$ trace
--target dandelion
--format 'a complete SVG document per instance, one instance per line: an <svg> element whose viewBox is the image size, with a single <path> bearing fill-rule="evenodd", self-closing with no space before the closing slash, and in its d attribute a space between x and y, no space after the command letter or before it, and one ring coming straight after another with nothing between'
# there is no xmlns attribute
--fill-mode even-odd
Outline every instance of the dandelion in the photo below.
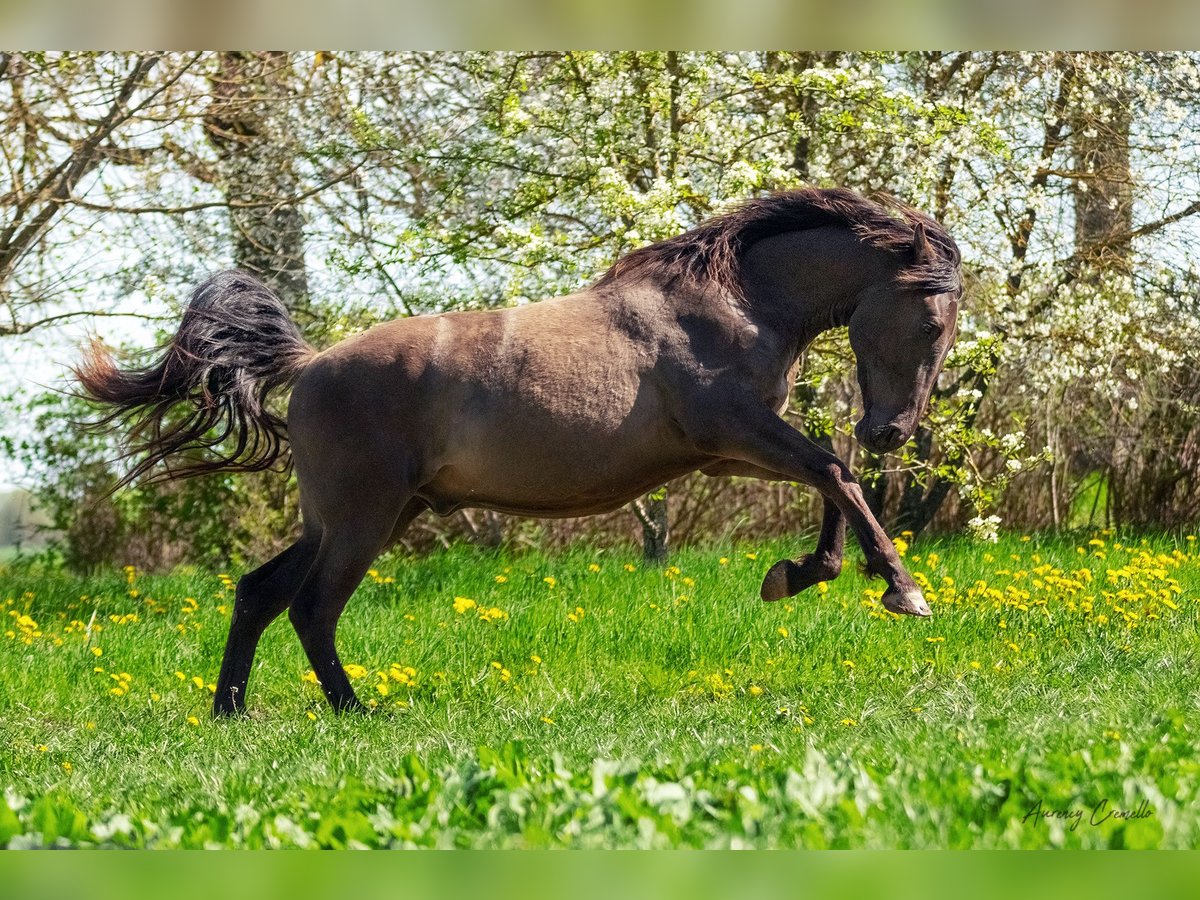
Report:
<svg viewBox="0 0 1200 900"><path fill-rule="evenodd" d="M750 751L753 753L761 753L764 749L764 745L758 743L750 745Z"/></svg>
<svg viewBox="0 0 1200 900"><path fill-rule="evenodd" d="M851 670L857 667L852 660L844 659L841 664L848 670Z"/></svg>
<svg viewBox="0 0 1200 900"><path fill-rule="evenodd" d="M316 721L317 717L315 713L311 711L307 711L306 714L307 718L313 721Z"/></svg>
<svg viewBox="0 0 1200 900"><path fill-rule="evenodd" d="M501 574L495 576L494 579L495 583L499 584L503 584L507 582L509 578L505 575Z"/></svg>
<svg viewBox="0 0 1200 900"><path fill-rule="evenodd" d="M748 692L753 697L757 697L761 696L764 692L762 688L757 685L751 685Z"/></svg>
<svg viewBox="0 0 1200 900"><path fill-rule="evenodd" d="M469 598L456 596L453 601L453 607L457 614L462 614L472 609L476 608L477 605L475 600Z"/></svg>
<svg viewBox="0 0 1200 900"><path fill-rule="evenodd" d="M103 655L103 650L99 647L91 647L91 652L95 657L99 657Z"/></svg>
<svg viewBox="0 0 1200 900"><path fill-rule="evenodd" d="M588 565L588 570L593 573L597 573L601 572L601 568L597 563L592 563Z"/></svg>
<svg viewBox="0 0 1200 900"><path fill-rule="evenodd" d="M189 725L194 726L199 726L199 720L196 716L192 715L188 716L186 720Z"/></svg>
<svg viewBox="0 0 1200 900"><path fill-rule="evenodd" d="M636 571L637 566L631 563L626 563L623 568L627 572L631 573Z"/></svg>
<svg viewBox="0 0 1200 900"><path fill-rule="evenodd" d="M354 680L362 678L368 674L368 670L363 666L356 664L350 664L343 667L346 674L349 678Z"/></svg>
<svg viewBox="0 0 1200 900"><path fill-rule="evenodd" d="M841 720L841 725L848 727L856 727L859 723L854 719L850 718L846 718Z"/></svg>
<svg viewBox="0 0 1200 900"><path fill-rule="evenodd" d="M970 667L975 670L978 670L982 668L981 663L978 661L974 660L970 662Z"/></svg>
<svg viewBox="0 0 1200 900"><path fill-rule="evenodd" d="M577 606L573 613L568 614L568 620L573 623L577 623L583 619L585 615L585 610L581 607Z"/></svg>
<svg viewBox="0 0 1200 900"><path fill-rule="evenodd" d="M73 769L73 765L68 761L63 761L62 766L63 770L68 774L72 773Z"/></svg>
<svg viewBox="0 0 1200 900"><path fill-rule="evenodd" d="M479 619L486 622L494 622L509 618L507 612L497 607L491 607L485 608L481 607L479 610Z"/></svg>
<svg viewBox="0 0 1200 900"><path fill-rule="evenodd" d="M547 576L543 578L543 582L547 584L550 588L554 588L557 583L555 577L551 576Z"/></svg>
<svg viewBox="0 0 1200 900"><path fill-rule="evenodd" d="M753 561L757 560L757 553L753 552L749 552L745 554L745 559Z"/></svg>
<svg viewBox="0 0 1200 900"><path fill-rule="evenodd" d="M720 566L727 566L730 561L728 557L721 557L718 561Z"/></svg>
<svg viewBox="0 0 1200 900"><path fill-rule="evenodd" d="M535 654L531 654L530 658L532 662L536 665L542 664L543 660L539 655Z"/></svg>
<svg viewBox="0 0 1200 900"><path fill-rule="evenodd" d="M552 726L556 724L554 720L548 716L544 715L540 717L540 721L544 723Z"/></svg>

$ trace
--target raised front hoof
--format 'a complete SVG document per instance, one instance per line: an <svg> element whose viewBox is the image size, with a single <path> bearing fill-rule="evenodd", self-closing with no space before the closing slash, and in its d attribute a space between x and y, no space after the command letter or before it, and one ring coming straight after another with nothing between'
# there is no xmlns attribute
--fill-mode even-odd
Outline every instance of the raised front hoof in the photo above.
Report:
<svg viewBox="0 0 1200 900"><path fill-rule="evenodd" d="M789 590L789 572L799 568L793 561L784 559L777 562L769 569L765 576L760 589L761 599L766 602L774 602L793 595L793 591Z"/></svg>
<svg viewBox="0 0 1200 900"><path fill-rule="evenodd" d="M932 615L932 611L919 590L914 589L906 591L888 591L883 595L882 600L884 607L894 613L922 617L928 617Z"/></svg>
<svg viewBox="0 0 1200 900"><path fill-rule="evenodd" d="M840 566L823 565L811 554L802 558L798 563L787 559L778 561L766 573L759 594L764 602L773 602L796 595L811 586L834 579L840 572Z"/></svg>

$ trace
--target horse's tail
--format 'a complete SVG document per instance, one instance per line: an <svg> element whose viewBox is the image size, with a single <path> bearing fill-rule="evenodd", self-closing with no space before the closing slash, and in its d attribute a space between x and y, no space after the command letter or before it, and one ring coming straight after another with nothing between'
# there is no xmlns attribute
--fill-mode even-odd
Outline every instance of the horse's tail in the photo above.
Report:
<svg viewBox="0 0 1200 900"><path fill-rule="evenodd" d="M231 270L211 276L192 293L176 335L160 349L159 360L143 368L118 369L110 352L95 340L81 363L73 370L87 398L111 408L94 426L102 429L118 423L131 431L125 456L138 461L119 483L126 484L164 464L148 481L159 481L219 471L256 471L270 468L287 454L285 421L266 407L271 391L291 384L315 352L305 341L281 300L260 280L244 271Z"/></svg>

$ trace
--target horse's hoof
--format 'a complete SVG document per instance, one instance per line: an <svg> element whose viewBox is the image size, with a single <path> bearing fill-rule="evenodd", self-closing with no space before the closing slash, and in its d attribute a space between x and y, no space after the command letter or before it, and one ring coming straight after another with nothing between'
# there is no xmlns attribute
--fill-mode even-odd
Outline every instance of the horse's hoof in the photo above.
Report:
<svg viewBox="0 0 1200 900"><path fill-rule="evenodd" d="M904 591L887 591L882 598L882 602L886 609L898 614L903 614L921 617L928 617L933 614L919 589Z"/></svg>
<svg viewBox="0 0 1200 900"><path fill-rule="evenodd" d="M790 560L785 559L777 562L768 570L761 585L760 594L762 600L766 602L774 602L791 596L796 592L789 589L789 577L792 570L798 569L797 565Z"/></svg>

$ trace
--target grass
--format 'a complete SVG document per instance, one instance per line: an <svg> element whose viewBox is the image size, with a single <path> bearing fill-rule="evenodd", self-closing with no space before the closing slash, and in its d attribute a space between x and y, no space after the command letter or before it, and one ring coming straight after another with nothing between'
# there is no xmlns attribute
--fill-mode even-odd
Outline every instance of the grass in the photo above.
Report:
<svg viewBox="0 0 1200 900"><path fill-rule="evenodd" d="M761 574L794 544L677 553L669 570L647 569L633 556L590 549L552 556L455 549L421 559L385 559L354 596L338 632L342 655L361 697L376 704L371 715L336 717L327 708L286 618L267 630L250 684L249 719L213 722L207 716L234 592L227 575L182 571L160 578L122 571L85 580L28 567L0 570L7 636L0 637L1 845L229 846L1186 847L1200 840L1197 739L1200 722L1200 553L1191 539L1105 536L1003 536L999 545L925 541L907 550L910 568L929 584L932 620L897 619L877 603L882 587L849 568L835 584L771 606L756 600Z"/></svg>

